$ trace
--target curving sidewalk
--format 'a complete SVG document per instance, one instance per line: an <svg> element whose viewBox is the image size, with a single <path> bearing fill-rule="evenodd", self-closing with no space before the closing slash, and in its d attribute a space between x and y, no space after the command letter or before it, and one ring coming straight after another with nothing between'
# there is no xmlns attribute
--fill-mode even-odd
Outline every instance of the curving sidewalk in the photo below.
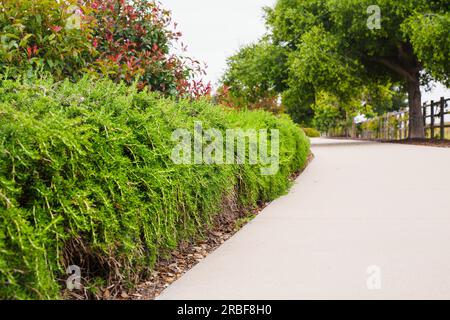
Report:
<svg viewBox="0 0 450 320"><path fill-rule="evenodd" d="M273 202L256 218L233 237L166 290L158 299L433 299L450 299L450 149L342 140L313 139L314 160L299 178L289 194Z"/></svg>

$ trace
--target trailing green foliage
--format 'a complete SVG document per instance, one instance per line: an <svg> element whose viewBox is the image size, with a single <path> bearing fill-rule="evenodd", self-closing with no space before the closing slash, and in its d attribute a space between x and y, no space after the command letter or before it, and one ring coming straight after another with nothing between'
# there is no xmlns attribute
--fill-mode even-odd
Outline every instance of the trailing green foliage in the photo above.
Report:
<svg viewBox="0 0 450 320"><path fill-rule="evenodd" d="M69 265L80 265L83 279L99 279L104 282L121 281L125 284L132 284L150 271L152 264L182 241L200 237L214 216L221 212L224 198L233 197L239 206L256 206L259 201L269 201L284 193L289 186L289 176L304 166L309 152L309 142L301 130L288 117L278 117L266 112L239 112L211 105L206 101L171 100L106 80L96 81L85 77L77 83L41 80L30 83L7 80L0 81L0 298L26 299L33 298L46 299L59 297L62 284L56 279L66 279L65 268ZM195 121L201 121L204 128L216 128L223 132L229 128L280 129L280 170L274 176L261 176L259 165L175 165L170 157L175 142L171 140L172 131L179 128L193 129Z"/></svg>
<svg viewBox="0 0 450 320"><path fill-rule="evenodd" d="M95 51L90 42L90 35L93 31L94 25L91 21L85 20L82 27L70 27L69 23L76 17L75 7L89 15L93 10L87 6L81 5L81 1L73 0L62 1L50 0L2 0L0 7L0 73L5 74L12 78L17 77L27 72L31 73L33 69L43 70L51 72L55 78L61 79L66 77L77 78L86 66L95 55Z"/></svg>

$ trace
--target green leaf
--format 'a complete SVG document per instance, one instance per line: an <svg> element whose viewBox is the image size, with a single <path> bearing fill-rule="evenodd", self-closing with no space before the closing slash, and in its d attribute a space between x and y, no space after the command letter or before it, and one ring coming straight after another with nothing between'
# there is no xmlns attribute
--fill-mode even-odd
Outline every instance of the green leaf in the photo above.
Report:
<svg viewBox="0 0 450 320"><path fill-rule="evenodd" d="M34 35L32 34L28 34L24 36L21 40L19 44L20 47L24 48L28 46L28 40Z"/></svg>

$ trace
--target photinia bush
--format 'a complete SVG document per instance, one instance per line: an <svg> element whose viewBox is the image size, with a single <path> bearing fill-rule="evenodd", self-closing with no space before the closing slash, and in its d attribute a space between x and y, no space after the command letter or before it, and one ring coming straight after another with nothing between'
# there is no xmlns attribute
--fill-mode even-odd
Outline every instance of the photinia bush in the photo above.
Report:
<svg viewBox="0 0 450 320"><path fill-rule="evenodd" d="M204 69L198 61L173 52L175 44L179 42L182 33L176 30L177 24L173 23L169 11L162 8L158 2L147 0L71 0L67 1L49 0L3 0L0 7L0 73L13 79L27 72L34 70L50 72L56 79L70 78L75 81L86 71L108 77L117 82L123 81L130 84L137 80L138 88L161 92L167 95L197 98L209 94L212 87L200 80L195 80L204 74Z"/></svg>
<svg viewBox="0 0 450 320"><path fill-rule="evenodd" d="M55 78L60 79L67 77L76 78L90 61L95 54L92 42L93 21L89 17L92 11L89 6L84 5L76 0L59 1L55 0L2 0L0 6L0 73L12 77L16 77L25 72L35 69L51 72Z"/></svg>
<svg viewBox="0 0 450 320"><path fill-rule="evenodd" d="M114 80L130 83L138 79L138 87L142 88L147 86L150 90L162 92L169 95L190 95L197 97L209 93L211 87L202 82L191 79L203 73L201 65L198 61L175 54L171 52L173 45L178 42L182 33L176 30L176 24L171 21L170 11L163 9L157 2L145 0L93 0L88 3L94 10L94 16L97 24L94 34L92 44L100 54L91 69L108 76Z"/></svg>

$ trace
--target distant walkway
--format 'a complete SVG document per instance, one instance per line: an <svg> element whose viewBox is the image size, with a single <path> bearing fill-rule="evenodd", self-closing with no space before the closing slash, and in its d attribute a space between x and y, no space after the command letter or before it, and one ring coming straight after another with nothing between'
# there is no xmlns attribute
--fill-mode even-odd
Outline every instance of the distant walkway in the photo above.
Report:
<svg viewBox="0 0 450 320"><path fill-rule="evenodd" d="M165 291L160 299L311 299L334 298L339 299L450 298L450 149L390 144L353 142L338 140L314 139L313 150L316 157L294 186L289 194L275 201L248 225Z"/></svg>

